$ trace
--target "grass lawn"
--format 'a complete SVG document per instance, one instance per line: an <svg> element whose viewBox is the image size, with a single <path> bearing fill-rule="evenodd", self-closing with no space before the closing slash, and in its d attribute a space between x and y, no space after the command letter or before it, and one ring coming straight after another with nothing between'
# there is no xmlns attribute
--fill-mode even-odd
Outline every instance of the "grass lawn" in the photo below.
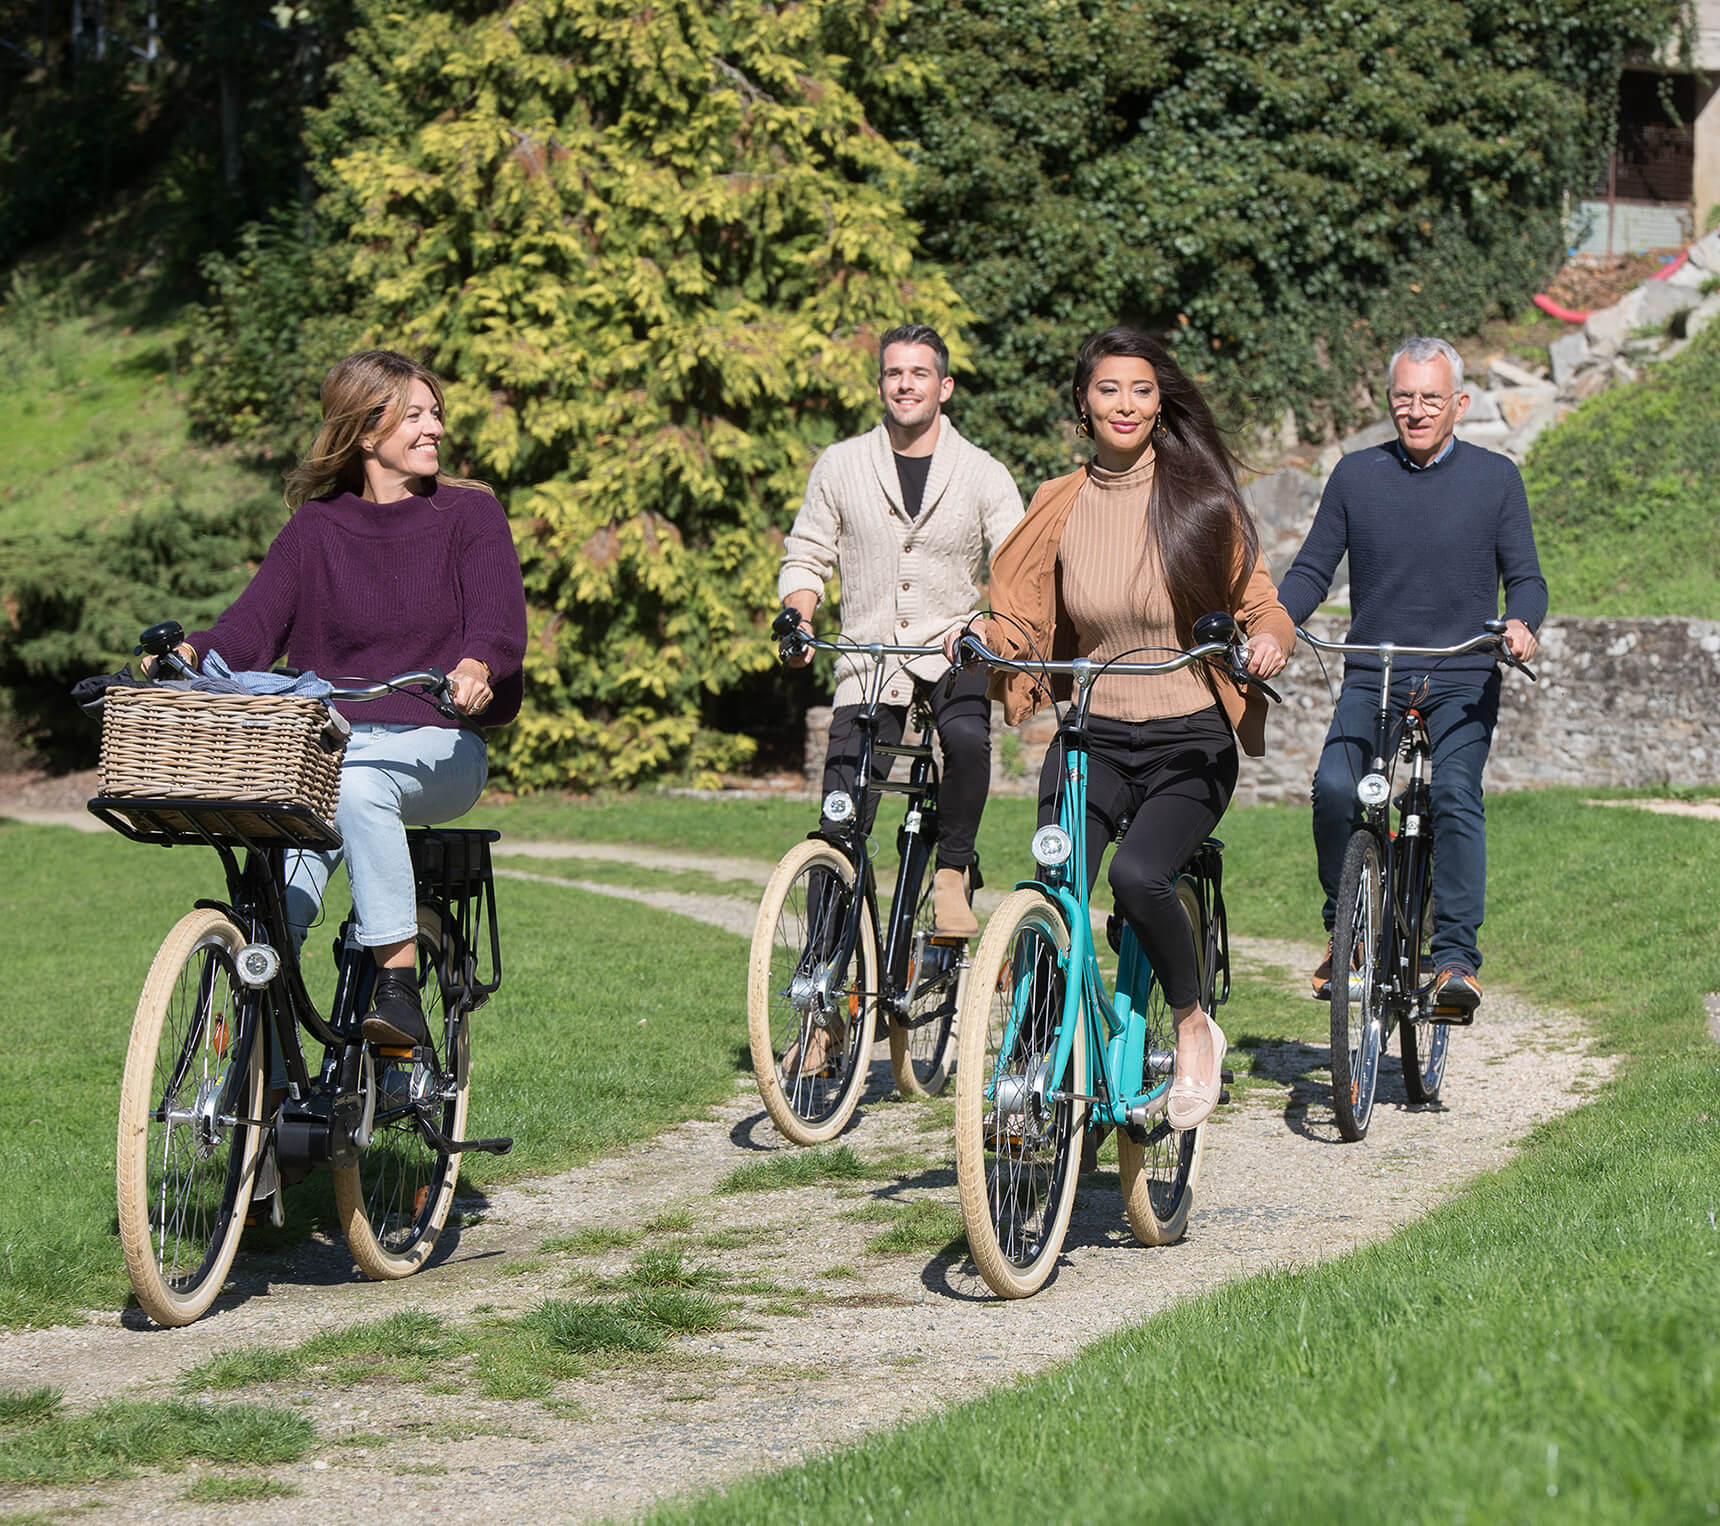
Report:
<svg viewBox="0 0 1720 1526"><path fill-rule="evenodd" d="M75 318L16 298L0 310L0 456L9 467L0 490L0 544L39 534L60 534L77 525L168 503L193 513L225 510L238 500L279 492L278 475L241 466L232 452L189 443L176 354L182 339L181 326L171 321L132 326L118 309Z"/></svg>
<svg viewBox="0 0 1720 1526"><path fill-rule="evenodd" d="M776 1522L856 1517L1023 1521L1091 1517L1176 1520L1692 1520L1720 1515L1720 1064L1703 1027L1703 995L1720 989L1720 824L1585 807L1573 792L1551 791L1490 801L1489 973L1587 1015L1599 1042L1623 1054L1621 1075L1596 1102L1537 1130L1518 1159L1391 1240L1312 1269L1241 1280L1100 1343L1071 1364L824 1460L658 1513L657 1520ZM1307 814L1272 807L1236 813L1225 822L1232 927L1247 933L1306 936Z"/></svg>
<svg viewBox="0 0 1720 1526"><path fill-rule="evenodd" d="M1621 1074L1593 1104L1537 1129L1518 1159L1391 1240L1314 1268L1236 1281L1099 1344L1068 1365L837 1455L662 1512L660 1519L764 1521L973 1513L1024 1522L1099 1513L1191 1519L1693 1519L1720 1512L1720 1089L1715 1047L1704 1034L1702 997L1720 988L1720 825L1588 806L1571 791L1494 798L1486 977L1584 1013L1599 1043L1622 1054ZM122 1300L125 1284L112 1223L112 1114L130 1009L155 942L176 911L210 887L203 854L146 850L119 840L0 824L9 875L0 889L0 957L14 974L16 1043L0 1063L0 1221L5 1239L0 1322L45 1321ZM507 983L477 1024L476 1128L516 1132L516 1156L471 1163L479 1178L550 1169L653 1131L727 1093L742 1065L739 938L563 887L502 883ZM804 830L808 805L642 798L630 812L618 801L489 807L484 818L514 834L615 840L770 859ZM1310 938L1314 897L1306 811L1269 807L1235 812L1224 824L1231 926L1241 935ZM1246 980L1226 1018L1239 1046L1305 1029L1305 1005L1275 1000L1267 983ZM1030 803L998 800L988 812L999 886L1019 872ZM577 1347L591 1314L569 1305L565 1339ZM951 1224L891 1226L941 1245ZM673 940L675 982L661 981L662 951ZM849 1167L832 1152L819 1171Z"/></svg>
<svg viewBox="0 0 1720 1526"><path fill-rule="evenodd" d="M124 840L0 822L0 959L14 993L7 1009L15 1037L0 1061L0 1326L74 1319L88 1307L119 1307L129 1294L115 1227L113 1167L118 1090L135 1002L158 942L196 897L222 893L215 855L186 847L163 851ZM728 1095L745 1062L744 943L730 934L633 904L552 886L506 881L497 886L504 941L504 985L473 1021L473 1132L514 1134L515 1150L508 1158L470 1157L462 1167L462 1187L554 1170L651 1134ZM289 1241L333 1201L323 1177L289 1196ZM328 984L335 907L329 924L311 934L309 969ZM674 978L663 978L671 947Z"/></svg>

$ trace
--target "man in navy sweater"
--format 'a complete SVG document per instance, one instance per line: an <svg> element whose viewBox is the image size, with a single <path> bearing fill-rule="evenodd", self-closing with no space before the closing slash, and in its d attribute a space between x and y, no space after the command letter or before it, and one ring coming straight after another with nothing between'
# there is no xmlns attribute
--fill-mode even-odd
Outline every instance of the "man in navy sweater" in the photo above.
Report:
<svg viewBox="0 0 1720 1526"><path fill-rule="evenodd" d="M1313 526L1279 590L1281 602L1298 625L1324 600L1341 557L1349 555L1353 642L1445 647L1467 641L1498 615L1499 587L1505 588L1506 644L1521 660L1533 657L1549 597L1538 563L1524 485L1516 466L1505 456L1454 439L1469 403L1459 354L1441 338L1415 338L1394 353L1388 372L1388 399L1397 440L1343 457L1327 483ZM1431 739L1434 853L1434 1004L1469 1021L1480 1001L1478 931L1483 919L1486 865L1482 775L1498 713L1501 674L1490 652L1395 668L1392 699L1399 713L1413 701L1427 720ZM1348 838L1360 814L1354 786L1369 767L1379 680L1379 660L1352 653L1313 784L1313 826L1328 934L1333 924L1338 880ZM1315 996L1330 995L1331 942L1313 976Z"/></svg>

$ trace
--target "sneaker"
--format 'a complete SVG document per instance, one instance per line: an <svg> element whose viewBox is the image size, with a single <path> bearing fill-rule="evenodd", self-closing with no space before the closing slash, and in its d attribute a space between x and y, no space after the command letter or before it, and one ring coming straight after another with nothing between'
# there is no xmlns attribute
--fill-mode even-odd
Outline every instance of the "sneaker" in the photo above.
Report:
<svg viewBox="0 0 1720 1526"><path fill-rule="evenodd" d="M363 1020L362 1029L364 1040L393 1047L412 1047L427 1044L430 1036L423 1012L415 973L410 970L384 969L378 973L373 994L374 1008Z"/></svg>
<svg viewBox="0 0 1720 1526"><path fill-rule="evenodd" d="M1465 965L1454 964L1441 968L1434 982L1431 997L1435 1020L1465 1025L1473 1021L1473 1015L1482 998L1482 990L1475 972Z"/></svg>
<svg viewBox="0 0 1720 1526"><path fill-rule="evenodd" d="M1313 971L1311 979L1313 999L1327 1001L1331 999L1332 962L1333 956L1333 940L1329 935L1324 956Z"/></svg>
<svg viewBox="0 0 1720 1526"><path fill-rule="evenodd" d="M933 885L934 923L935 933L940 936L969 938L977 934L979 927L970 905L965 868L946 867L935 870Z"/></svg>

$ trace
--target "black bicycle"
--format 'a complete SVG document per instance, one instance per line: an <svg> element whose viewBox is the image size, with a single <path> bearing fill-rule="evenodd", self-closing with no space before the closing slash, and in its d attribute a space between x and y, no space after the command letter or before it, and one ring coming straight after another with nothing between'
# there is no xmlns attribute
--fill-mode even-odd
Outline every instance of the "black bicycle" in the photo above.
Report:
<svg viewBox="0 0 1720 1526"><path fill-rule="evenodd" d="M490 857L495 831L415 829L408 833L417 890L417 977L431 1039L410 1049L367 1044L359 1031L375 979L375 963L347 917L335 941L336 986L330 1011L322 1014L306 990L285 909L285 852L339 846L337 831L307 804L180 796L164 790L160 796L106 795L88 801L90 812L134 841L165 845L203 843L217 851L226 874L227 899L202 899L168 933L146 979L133 1023L120 1102L117 1162L118 1226L133 1289L143 1310L161 1326L185 1325L205 1312L225 1282L254 1201L281 1223L280 1188L317 1171L332 1171L338 1217L358 1267L374 1280L405 1278L425 1265L448 1219L463 1151L508 1152L511 1138L465 1139L470 1096L469 1016L500 986L501 964ZM374 684L335 688L334 698L359 701L410 691L452 716L444 674L428 669ZM145 631L138 647L184 677L192 674L174 652L184 634L171 622ZM329 750L342 745L344 724L330 712Z"/></svg>
<svg viewBox="0 0 1720 1526"><path fill-rule="evenodd" d="M954 1024L968 940L935 932L929 873L938 839L938 775L926 706L916 698L900 743L879 741L879 709L889 660L942 655L941 648L829 642L805 636L787 610L772 628L785 658L815 648L871 661L872 673L858 720L859 745L853 793L833 792L822 803L820 826L781 859L763 895L752 941L748 988L749 1043L762 1100L781 1133L796 1144L824 1143L846 1126L863 1090L877 1021L886 1024L894 1078L904 1096L936 1095L949 1075ZM877 887L864 819L863 803L887 791L906 798L905 818L896 835L900 864L880 961ZM888 777L895 758L909 759L908 777L900 782Z"/></svg>
<svg viewBox="0 0 1720 1526"><path fill-rule="evenodd" d="M1434 849L1431 807L1431 744L1424 718L1413 700L1394 722L1390 693L1394 663L1401 658L1444 659L1492 647L1501 661L1535 679L1533 671L1505 647L1505 621L1493 620L1481 635L1449 648L1326 642L1302 629L1299 636L1319 652L1373 654L1381 663L1380 701L1375 717L1373 760L1355 790L1363 813L1347 844L1339 882L1332 935L1331 1062L1334 1107L1341 1136L1352 1143L1365 1137L1374 1105L1380 1061L1396 1026L1400 1034L1405 1091L1412 1104L1437 1101L1443 1085L1451 1023L1467 1021L1467 1014L1437 1009L1431 1004L1432 864Z"/></svg>

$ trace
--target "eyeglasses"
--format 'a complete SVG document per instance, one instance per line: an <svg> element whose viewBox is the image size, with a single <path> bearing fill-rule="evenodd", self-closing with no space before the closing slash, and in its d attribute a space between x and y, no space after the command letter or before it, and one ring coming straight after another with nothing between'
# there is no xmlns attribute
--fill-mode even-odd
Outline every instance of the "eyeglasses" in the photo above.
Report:
<svg viewBox="0 0 1720 1526"><path fill-rule="evenodd" d="M1435 414L1442 412L1450 401L1450 397L1444 394L1421 392L1393 391L1388 394L1390 407L1393 412L1407 412L1411 405L1419 401L1421 407L1424 412Z"/></svg>

